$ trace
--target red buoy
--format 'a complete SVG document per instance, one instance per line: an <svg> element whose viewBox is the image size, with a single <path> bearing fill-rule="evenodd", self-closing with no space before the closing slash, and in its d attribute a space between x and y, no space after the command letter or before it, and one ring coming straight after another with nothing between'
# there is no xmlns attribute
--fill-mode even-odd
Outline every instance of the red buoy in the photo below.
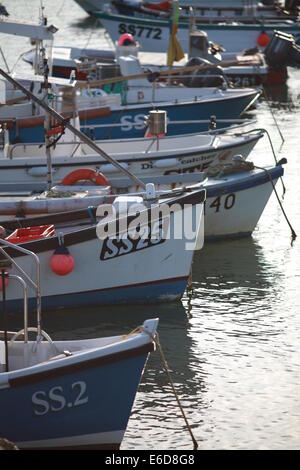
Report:
<svg viewBox="0 0 300 470"><path fill-rule="evenodd" d="M263 32L258 36L257 40L257 44L261 47L266 47L268 44L270 40L270 39L269 35L264 32Z"/></svg>
<svg viewBox="0 0 300 470"><path fill-rule="evenodd" d="M123 46L125 46L134 45L135 43L134 39L132 35L127 33L125 33L121 35L118 42L118 45Z"/></svg>
<svg viewBox="0 0 300 470"><path fill-rule="evenodd" d="M66 247L62 245L57 248L51 257L50 262L50 266L53 272L59 276L63 276L67 275L73 271L75 264L74 258L72 256L69 251Z"/></svg>

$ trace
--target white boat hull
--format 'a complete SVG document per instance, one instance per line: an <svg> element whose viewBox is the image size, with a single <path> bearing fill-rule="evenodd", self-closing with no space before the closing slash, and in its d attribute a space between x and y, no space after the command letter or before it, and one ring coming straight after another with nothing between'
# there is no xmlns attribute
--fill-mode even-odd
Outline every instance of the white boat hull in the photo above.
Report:
<svg viewBox="0 0 300 470"><path fill-rule="evenodd" d="M166 204L165 208L176 202L176 212L164 215L156 224L156 231L159 227L158 241L152 243L151 239L140 239L134 242L130 241L124 245L119 241L98 239L95 225L90 223L85 229L64 228L56 225L56 237L28 243L23 245L40 256L41 289L43 309L82 305L156 301L167 301L179 299L184 291L190 270L194 251L198 238L203 212L203 204L206 192L202 190L176 198ZM50 268L50 259L58 245L58 234L64 233L64 244L69 250L75 262L75 267L71 273L63 277L55 274ZM17 284L12 281L7 285L6 294L8 308L22 308L23 293ZM37 278L29 256L17 256L18 265L34 279ZM34 292L29 286L28 293L31 307L33 307ZM152 233L154 225L149 228L148 222L140 229ZM65 221L67 217L63 213L60 220ZM188 224L183 227L182 219ZM189 225L192 219L194 226ZM172 232L173 228L180 232ZM191 236L191 226L194 230Z"/></svg>
<svg viewBox="0 0 300 470"><path fill-rule="evenodd" d="M118 161L133 174L143 176L168 175L186 173L201 172L210 165L231 160L234 155L241 154L245 159L263 134L259 132L243 136L217 135L195 135L176 137L168 137L161 139L157 142L150 139L131 139L127 141L103 141L98 143L101 148ZM16 191L16 184L18 190L41 191L46 190L46 183L47 167L45 153L44 144L39 144L26 145L18 144L11 147L6 158L0 158L0 191ZM52 155L53 184L59 184L65 176L72 171L81 168L91 168L101 171L108 179L122 176L113 166L105 161L101 156L89 155L89 150L86 145L81 145L81 156L79 152L71 157L63 156L67 154L73 155L74 150L78 149L78 144L57 145Z"/></svg>
<svg viewBox="0 0 300 470"><path fill-rule="evenodd" d="M118 41L121 34L128 33L132 34L135 40L139 42L143 51L161 52L168 50L170 36L168 22L152 19L140 18L102 13L96 14L107 31L113 42ZM198 29L206 32L209 40L223 46L227 52L234 52L252 48L258 46L258 37L264 29L271 37L274 30L281 30L287 33L292 34L298 39L300 32L298 23L294 25L287 23L283 23L279 22L273 26L267 24L263 27L259 25L240 25L237 23L232 25L206 24L197 25ZM177 37L185 53L189 51L189 30L188 23L184 26L179 25Z"/></svg>
<svg viewBox="0 0 300 470"><path fill-rule="evenodd" d="M260 182L254 182L259 172L255 171L250 174L248 173L240 174L224 178L224 181L231 179L227 188L210 197L209 192L209 180L206 185L207 193L207 198L205 204L205 238L206 240L247 236L252 234L273 191L273 187L267 175L262 175L263 177ZM276 184L279 176L283 172L277 172L277 175L273 176L273 183ZM214 185L213 180L210 185Z"/></svg>

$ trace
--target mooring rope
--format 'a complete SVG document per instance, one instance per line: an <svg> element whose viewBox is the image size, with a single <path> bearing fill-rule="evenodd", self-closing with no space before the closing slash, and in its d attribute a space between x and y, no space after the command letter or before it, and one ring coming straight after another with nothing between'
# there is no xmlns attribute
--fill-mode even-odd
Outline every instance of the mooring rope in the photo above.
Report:
<svg viewBox="0 0 300 470"><path fill-rule="evenodd" d="M192 271L192 265L191 267L187 283L187 295L188 299L187 304L187 312L190 317L192 306L192 300L194 292L193 288Z"/></svg>
<svg viewBox="0 0 300 470"><path fill-rule="evenodd" d="M265 171L268 176L269 179L272 186L277 199L280 207L285 218L290 228L291 232L291 236L292 240L291 239L291 244L293 244L293 241L296 239L297 235L292 226L286 214L284 209L277 192L275 186L274 181L273 183L272 177L268 169L255 165L254 168L259 169Z"/></svg>
<svg viewBox="0 0 300 470"><path fill-rule="evenodd" d="M285 140L280 129L275 116L273 112L272 108L269 101L269 98L266 91L265 87L262 87L263 93L265 97L267 104L268 107L273 118L274 122L276 126L280 136L282 140L283 143Z"/></svg>
<svg viewBox="0 0 300 470"><path fill-rule="evenodd" d="M163 369L164 369L166 373L171 387L184 420L190 435L193 442L194 450L198 449L198 444L194 436L190 425L188 421L184 411L177 393L171 376L169 370L168 365L161 346L159 340L159 336L157 332L156 333L154 337L149 331L148 332L145 328L141 327L142 331L149 335L150 337L157 347L159 351L162 363Z"/></svg>
<svg viewBox="0 0 300 470"><path fill-rule="evenodd" d="M278 165L278 161L274 147L269 133L266 129L262 128L256 128L243 132L234 134L237 135L243 135L250 134L254 132L258 132L258 131L262 132L266 134L268 138L272 152L276 165ZM286 190L286 188L284 184L283 179L281 176L280 178L283 188L283 194L285 194Z"/></svg>

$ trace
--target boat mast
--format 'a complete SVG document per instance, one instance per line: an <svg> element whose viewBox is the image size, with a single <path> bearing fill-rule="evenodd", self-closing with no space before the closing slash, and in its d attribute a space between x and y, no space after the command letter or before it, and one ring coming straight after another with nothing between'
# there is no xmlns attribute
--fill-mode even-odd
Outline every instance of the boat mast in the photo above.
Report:
<svg viewBox="0 0 300 470"><path fill-rule="evenodd" d="M0 24L0 33L1 33L30 38L31 42L35 45L35 53L34 66L35 74L40 74L39 65L40 65L39 56L39 52L43 44L43 40L48 40L51 42L50 51L52 51L53 46L54 34L59 29L52 25L47 25L47 18L45 17L42 9L39 23L35 23L16 20L1 19ZM52 65L52 59L50 54L50 61L49 67L51 73Z"/></svg>

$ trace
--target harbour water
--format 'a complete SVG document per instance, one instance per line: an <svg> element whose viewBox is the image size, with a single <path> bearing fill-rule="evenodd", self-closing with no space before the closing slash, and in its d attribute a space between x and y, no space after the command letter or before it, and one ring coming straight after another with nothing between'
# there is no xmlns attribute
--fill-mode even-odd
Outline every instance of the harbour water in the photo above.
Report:
<svg viewBox="0 0 300 470"><path fill-rule="evenodd" d="M152 305L107 307L51 312L43 315L43 327L54 339L84 338L128 332L149 317L160 317L159 337L176 387L200 449L300 449L300 231L300 86L300 70L290 70L287 86L268 89L269 104L263 100L253 112L257 120L256 126L266 128L270 133L278 158L284 157L289 161L285 167L284 182L287 190L283 198L281 181L277 185L277 191L298 238L291 244L291 233L273 194L252 237L205 244L204 248L195 255L193 267L193 293L190 299L186 294L180 303ZM192 449L191 441L162 368L158 353L153 353L148 361L121 449L177 450ZM82 47L109 46L104 33L72 0L44 0L45 12L49 21L59 28L55 43ZM12 17L37 21L40 1L10 0L4 2ZM0 35L1 46L11 69L21 53L30 49L30 44L22 38ZM259 166L274 163L267 138L263 138L255 148L250 158ZM22 319L12 314L9 329L21 328ZM269 105L286 141L282 144ZM19 60L14 70L28 70L28 65Z"/></svg>

